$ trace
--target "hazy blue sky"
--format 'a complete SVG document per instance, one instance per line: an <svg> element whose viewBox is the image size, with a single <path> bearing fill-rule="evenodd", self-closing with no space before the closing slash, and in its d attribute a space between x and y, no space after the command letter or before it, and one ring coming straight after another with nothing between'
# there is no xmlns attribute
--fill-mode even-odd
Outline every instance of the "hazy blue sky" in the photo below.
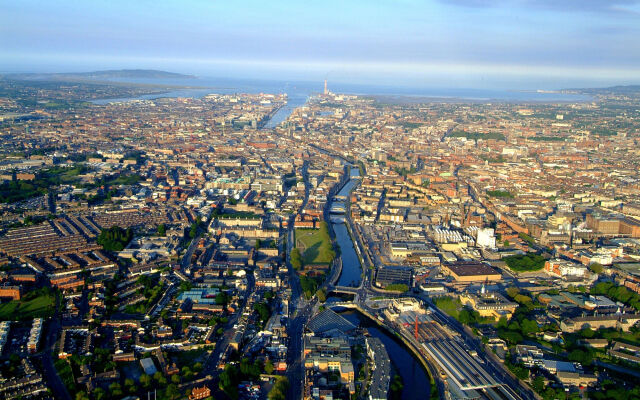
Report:
<svg viewBox="0 0 640 400"><path fill-rule="evenodd" d="M428 1L408 0L320 1L306 0L288 1L266 0L259 1L207 0L198 1L98 0L67 1L0 0L0 71L79 71L112 68L154 68L212 76L320 80L326 77L335 81L423 86L545 88L578 85L602 85L618 83L640 83L640 0L452 0Z"/></svg>

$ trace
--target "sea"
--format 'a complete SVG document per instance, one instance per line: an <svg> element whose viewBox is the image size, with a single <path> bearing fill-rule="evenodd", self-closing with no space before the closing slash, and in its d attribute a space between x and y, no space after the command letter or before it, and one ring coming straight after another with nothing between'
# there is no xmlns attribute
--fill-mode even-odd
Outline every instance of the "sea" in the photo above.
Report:
<svg viewBox="0 0 640 400"><path fill-rule="evenodd" d="M152 99L166 97L188 97L199 98L211 93L226 94L252 93L287 94L289 103L274 115L266 127L270 128L285 120L292 110L304 104L310 96L320 93L324 90L324 82L263 80L204 77L167 79L129 79L125 78L113 79L109 81L170 86L177 88L158 94L151 94L128 98L116 98L92 100L96 104L101 104L138 99ZM541 90L478 89L466 88L440 88L370 85L328 82L328 90L334 93L373 96L393 102L403 103L432 102L465 102L488 103L496 102L531 103L586 102L592 100L590 96L578 94L570 94L557 91Z"/></svg>

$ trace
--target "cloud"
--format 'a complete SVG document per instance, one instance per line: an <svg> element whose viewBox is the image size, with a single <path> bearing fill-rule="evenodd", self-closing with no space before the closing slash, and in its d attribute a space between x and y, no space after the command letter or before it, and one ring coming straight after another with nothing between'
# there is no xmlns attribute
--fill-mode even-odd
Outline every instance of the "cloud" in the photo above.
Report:
<svg viewBox="0 0 640 400"><path fill-rule="evenodd" d="M438 0L442 3L456 6L472 8L522 8L534 10L548 10L566 12L587 12L604 13L627 14L631 16L640 16L640 11L634 8L640 6L640 0Z"/></svg>

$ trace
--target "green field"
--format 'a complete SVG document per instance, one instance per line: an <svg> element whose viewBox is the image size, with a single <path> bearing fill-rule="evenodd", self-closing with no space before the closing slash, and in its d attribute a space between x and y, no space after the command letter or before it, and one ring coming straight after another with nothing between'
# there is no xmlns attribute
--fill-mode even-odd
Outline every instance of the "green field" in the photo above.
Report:
<svg viewBox="0 0 640 400"><path fill-rule="evenodd" d="M453 318L458 319L461 308L462 310L462 305L459 300L447 296L442 297L435 298L435 305L441 310L450 316L455 317Z"/></svg>
<svg viewBox="0 0 640 400"><path fill-rule="evenodd" d="M296 246L301 250L303 262L304 265L316 264L330 264L335 256L328 233L322 229L296 229L295 233L296 241Z"/></svg>
<svg viewBox="0 0 640 400"><path fill-rule="evenodd" d="M52 315L55 309L55 296L52 294L42 294L38 296L27 300L16 300L0 304L0 320L26 320L38 317L48 317Z"/></svg>

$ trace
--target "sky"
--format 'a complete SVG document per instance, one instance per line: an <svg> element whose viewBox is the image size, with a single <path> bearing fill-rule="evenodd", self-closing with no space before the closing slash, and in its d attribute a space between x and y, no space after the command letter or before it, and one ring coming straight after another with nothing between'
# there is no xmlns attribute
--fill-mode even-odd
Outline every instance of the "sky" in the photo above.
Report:
<svg viewBox="0 0 640 400"><path fill-rule="evenodd" d="M72 72L127 68L150 68L213 77L295 80L313 80L423 87L543 89L604 86L616 84L640 84L640 0L340 0L253 1L185 0L178 1L146 0L55 0L0 0L0 72Z"/></svg>

